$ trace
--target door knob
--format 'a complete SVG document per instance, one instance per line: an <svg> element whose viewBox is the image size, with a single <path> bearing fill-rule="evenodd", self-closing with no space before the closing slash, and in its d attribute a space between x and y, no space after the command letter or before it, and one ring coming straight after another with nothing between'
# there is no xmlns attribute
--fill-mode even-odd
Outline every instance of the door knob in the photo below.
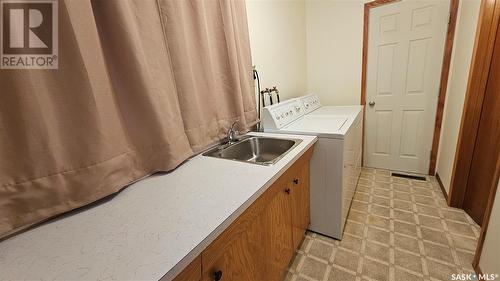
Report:
<svg viewBox="0 0 500 281"><path fill-rule="evenodd" d="M376 104L375 103L374 101L370 101L369 104L370 107L372 107Z"/></svg>

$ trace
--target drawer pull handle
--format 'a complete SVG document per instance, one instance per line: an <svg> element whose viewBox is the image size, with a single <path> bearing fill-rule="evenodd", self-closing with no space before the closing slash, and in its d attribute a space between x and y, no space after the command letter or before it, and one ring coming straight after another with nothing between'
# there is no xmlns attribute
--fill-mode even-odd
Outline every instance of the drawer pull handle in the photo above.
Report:
<svg viewBox="0 0 500 281"><path fill-rule="evenodd" d="M222 279L222 275L223 275L221 270L217 270L219 271L215 271L214 274L214 281L220 281Z"/></svg>
<svg viewBox="0 0 500 281"><path fill-rule="evenodd" d="M294 184L298 184L299 183L299 179L298 178L294 178L293 180Z"/></svg>
<svg viewBox="0 0 500 281"><path fill-rule="evenodd" d="M285 191L287 194L290 194L291 189L290 188L286 188Z"/></svg>

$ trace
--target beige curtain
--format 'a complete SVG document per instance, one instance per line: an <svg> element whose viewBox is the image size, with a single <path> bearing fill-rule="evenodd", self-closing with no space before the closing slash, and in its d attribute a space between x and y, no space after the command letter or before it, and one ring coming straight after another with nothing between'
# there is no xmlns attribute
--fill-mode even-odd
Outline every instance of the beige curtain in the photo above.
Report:
<svg viewBox="0 0 500 281"><path fill-rule="evenodd" d="M0 70L0 238L35 223L95 201L119 190L128 184L151 173L173 169L194 153L223 137L230 123L238 119L241 131L255 122L256 117L247 23L244 1L226 0L179 1L175 0L60 0L59 5L59 70Z"/></svg>

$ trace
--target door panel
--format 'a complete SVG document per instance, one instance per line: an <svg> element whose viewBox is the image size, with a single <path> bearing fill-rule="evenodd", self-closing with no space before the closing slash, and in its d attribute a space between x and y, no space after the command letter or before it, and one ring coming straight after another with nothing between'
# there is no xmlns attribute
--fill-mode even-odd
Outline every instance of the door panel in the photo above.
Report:
<svg viewBox="0 0 500 281"><path fill-rule="evenodd" d="M308 228L310 220L310 203L309 180L309 162L299 167L298 171L294 171L295 176L290 183L291 197L292 225L293 245L295 250L297 250L305 235L306 229Z"/></svg>
<svg viewBox="0 0 500 281"><path fill-rule="evenodd" d="M429 164L440 79L449 8L449 1L441 0L417 1L404 0L370 9L366 94L367 98L365 137L364 166L420 173L427 173Z"/></svg>
<svg viewBox="0 0 500 281"><path fill-rule="evenodd" d="M412 30L413 30L425 28L432 28L432 20L433 6L426 6L428 7L417 8L412 11L412 26L411 24Z"/></svg>
<svg viewBox="0 0 500 281"><path fill-rule="evenodd" d="M428 53L430 38L425 38L423 39L411 40L409 44L408 59L407 73L406 80L406 95L417 94L425 94L425 83L426 63L426 59L429 55Z"/></svg>
<svg viewBox="0 0 500 281"><path fill-rule="evenodd" d="M383 36L387 36L390 34L399 30L399 13L395 13L397 14L390 14L383 16L380 17L380 35Z"/></svg>
<svg viewBox="0 0 500 281"><path fill-rule="evenodd" d="M390 148L392 125L392 111L385 110L376 110L376 127L375 150L374 152L380 155L384 155L389 156L390 154Z"/></svg>
<svg viewBox="0 0 500 281"><path fill-rule="evenodd" d="M414 158L414 159L418 157L418 141L420 130L424 116L423 117L424 112L416 110L405 110L403 113L402 127L401 140L400 153L400 157Z"/></svg>
<svg viewBox="0 0 500 281"><path fill-rule="evenodd" d="M265 253L263 248L261 247L264 234L262 230L263 219L262 212L262 199L259 198L241 217L222 234L202 253L202 268L203 272L201 281L213 281L215 272L219 272L223 275L221 280L262 281L264 277L264 271L263 273Z"/></svg>
<svg viewBox="0 0 500 281"><path fill-rule="evenodd" d="M377 73L377 95L393 95L394 91L393 86L394 69L396 48L397 48L397 44L389 44L385 45L379 46L378 55L378 70L384 70Z"/></svg>
<svg viewBox="0 0 500 281"><path fill-rule="evenodd" d="M500 49L500 27L497 31L495 47L482 108L478 132L474 149L471 167L464 198L463 209L481 226L484 214L491 188L496 180L495 175L496 165L500 150Z"/></svg>
<svg viewBox="0 0 500 281"><path fill-rule="evenodd" d="M284 277L285 269L292 257L294 252L293 248L290 201L290 194L286 193L287 185L287 179L280 178L275 184L279 185L279 190L269 203L263 213L263 226L267 231L263 238L261 246L265 249L265 279L260 280L280 280ZM228 279L231 280L239 280L237 279Z"/></svg>

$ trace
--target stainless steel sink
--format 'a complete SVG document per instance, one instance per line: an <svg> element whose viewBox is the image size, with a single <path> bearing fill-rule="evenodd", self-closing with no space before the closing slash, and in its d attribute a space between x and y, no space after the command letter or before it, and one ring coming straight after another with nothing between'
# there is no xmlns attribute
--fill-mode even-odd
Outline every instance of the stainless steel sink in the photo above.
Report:
<svg viewBox="0 0 500 281"><path fill-rule="evenodd" d="M272 165L282 158L287 153L301 142L303 141L299 139L287 139L254 136L244 137L240 140L234 143L228 144L223 144L211 149L201 155L212 157L244 162L263 165Z"/></svg>

